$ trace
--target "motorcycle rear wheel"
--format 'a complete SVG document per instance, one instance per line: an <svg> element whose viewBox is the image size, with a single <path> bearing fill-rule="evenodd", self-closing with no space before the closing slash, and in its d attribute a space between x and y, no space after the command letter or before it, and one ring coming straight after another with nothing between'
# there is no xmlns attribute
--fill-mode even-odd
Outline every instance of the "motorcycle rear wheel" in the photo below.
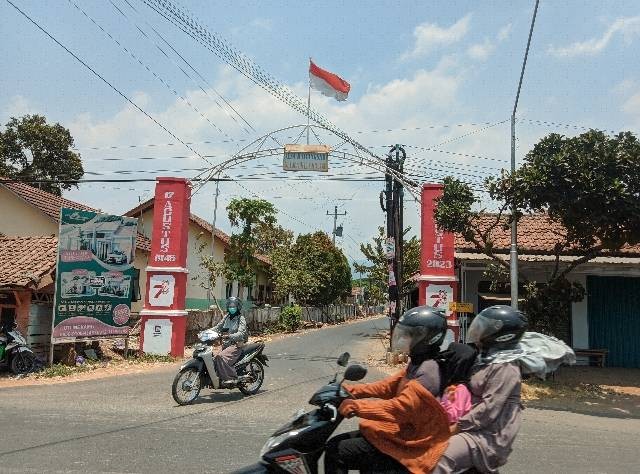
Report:
<svg viewBox="0 0 640 474"><path fill-rule="evenodd" d="M188 367L177 373L173 381L172 388L172 395L175 401L180 405L187 405L193 403L198 398L202 385L202 380L199 371L193 367Z"/></svg>
<svg viewBox="0 0 640 474"><path fill-rule="evenodd" d="M21 352L14 355L11 361L10 369L13 373L17 375L30 373L35 370L35 365L36 361L34 355L29 352Z"/></svg>
<svg viewBox="0 0 640 474"><path fill-rule="evenodd" d="M258 360L254 359L249 362L246 368L246 374L253 374L255 378L253 382L249 384L244 383L239 383L238 388L244 395L253 395L257 393L261 387L264 380L264 367Z"/></svg>

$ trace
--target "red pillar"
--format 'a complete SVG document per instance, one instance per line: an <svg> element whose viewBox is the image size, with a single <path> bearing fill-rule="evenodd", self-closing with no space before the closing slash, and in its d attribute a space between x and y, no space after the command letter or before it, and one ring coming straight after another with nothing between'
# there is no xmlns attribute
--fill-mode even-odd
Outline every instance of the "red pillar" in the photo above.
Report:
<svg viewBox="0 0 640 474"><path fill-rule="evenodd" d="M435 200L443 194L443 184L424 184L422 192L421 237L421 257L420 276L418 281L419 293L419 305L426 305L445 310L449 327L453 334L456 342L459 338L459 322L456 314L449 310L449 303L458 300L458 283L455 275L454 256L455 240L453 234L439 230L436 225L434 215L436 205Z"/></svg>
<svg viewBox="0 0 640 474"><path fill-rule="evenodd" d="M151 252L146 278L147 290L145 297L144 308L141 312L141 329L140 348L143 352L159 354L170 354L175 357L182 357L184 353L186 326L185 302L188 271L187 266L188 237L190 206L190 183L184 178L161 177L156 180L153 217Z"/></svg>

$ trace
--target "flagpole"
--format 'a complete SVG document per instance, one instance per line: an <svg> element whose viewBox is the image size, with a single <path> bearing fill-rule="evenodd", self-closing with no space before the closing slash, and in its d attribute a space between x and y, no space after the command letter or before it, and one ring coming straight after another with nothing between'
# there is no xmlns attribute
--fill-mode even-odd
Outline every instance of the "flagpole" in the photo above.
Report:
<svg viewBox="0 0 640 474"><path fill-rule="evenodd" d="M308 90L308 100L307 121L307 138L306 136L307 145L309 145L309 136L310 116L310 107L311 87L311 79L309 75ZM311 65L311 58L309 58L310 62Z"/></svg>

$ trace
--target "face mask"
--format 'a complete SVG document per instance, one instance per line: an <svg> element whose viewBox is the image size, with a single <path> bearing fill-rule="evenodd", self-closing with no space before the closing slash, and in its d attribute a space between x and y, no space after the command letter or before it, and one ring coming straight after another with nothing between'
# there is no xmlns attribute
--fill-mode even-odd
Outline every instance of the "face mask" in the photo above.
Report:
<svg viewBox="0 0 640 474"><path fill-rule="evenodd" d="M228 310L229 314L231 315L235 315L238 311L239 310L235 307L230 307Z"/></svg>

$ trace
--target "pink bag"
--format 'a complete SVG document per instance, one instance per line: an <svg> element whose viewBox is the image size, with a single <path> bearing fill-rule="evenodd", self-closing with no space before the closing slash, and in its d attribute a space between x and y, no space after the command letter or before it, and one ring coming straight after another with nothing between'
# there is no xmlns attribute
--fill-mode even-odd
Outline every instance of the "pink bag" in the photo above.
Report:
<svg viewBox="0 0 640 474"><path fill-rule="evenodd" d="M471 395L466 385L462 384L452 385L446 388L441 398L440 402L447 414L450 424L454 424L457 423L458 419L470 411L471 407Z"/></svg>

